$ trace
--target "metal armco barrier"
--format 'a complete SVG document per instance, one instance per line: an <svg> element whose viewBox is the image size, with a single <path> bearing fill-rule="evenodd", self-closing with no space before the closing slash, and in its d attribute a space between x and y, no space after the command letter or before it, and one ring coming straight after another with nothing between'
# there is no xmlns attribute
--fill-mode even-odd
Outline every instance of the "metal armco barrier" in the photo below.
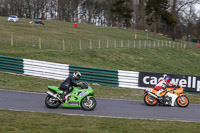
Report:
<svg viewBox="0 0 200 133"><path fill-rule="evenodd" d="M39 61L27 59L23 59L23 64L24 74L27 75L37 76L47 78L49 78L63 80L68 76L69 76L69 65L66 64L54 63L43 61Z"/></svg>
<svg viewBox="0 0 200 133"><path fill-rule="evenodd" d="M139 87L138 85L139 77L139 72L127 71L122 70L118 70L118 77L119 87L133 88L138 89L144 89L143 87Z"/></svg>
<svg viewBox="0 0 200 133"><path fill-rule="evenodd" d="M0 71L4 71L16 73L20 73L26 75L36 76L46 78L56 79L60 80L64 80L70 75L68 74L73 74L74 71L79 71L82 73L82 77L80 81L91 83L96 83L96 84L112 86L118 87L118 71L116 70L107 69L103 69L88 67L70 65L66 64L54 63L50 62L33 60L27 59L16 58L3 56L0 56Z"/></svg>
<svg viewBox="0 0 200 133"><path fill-rule="evenodd" d="M66 64L56 63L26 59L16 58L4 56L0 56L0 71L12 72L13 73L18 73L26 75L36 76L46 78L56 79L61 80L65 80L71 73L72 75L74 71L80 71L82 74L81 82L95 83L97 84L110 86L130 88L139 89L143 89L147 87L153 87L157 84L160 79L162 79L165 74L161 73L139 72L119 70L96 68L80 66L70 65ZM168 75L172 78L171 83L177 83L181 85L184 89L184 91L193 92L200 92L200 76L178 75L170 74L166 74Z"/></svg>
<svg viewBox="0 0 200 133"><path fill-rule="evenodd" d="M3 71L10 72L23 74L24 73L23 68L23 59L10 57L4 56L0 56L0 71Z"/></svg>

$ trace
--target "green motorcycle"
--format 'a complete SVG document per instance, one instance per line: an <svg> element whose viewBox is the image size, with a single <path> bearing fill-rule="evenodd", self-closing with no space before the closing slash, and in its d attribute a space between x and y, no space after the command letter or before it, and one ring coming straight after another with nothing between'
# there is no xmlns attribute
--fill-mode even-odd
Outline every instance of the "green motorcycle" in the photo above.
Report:
<svg viewBox="0 0 200 133"><path fill-rule="evenodd" d="M95 98L92 96L94 96L94 92L93 90L88 83L84 82L81 88L77 87L73 87L69 94L66 97L65 95L66 100L63 104L60 100L61 94L64 92L61 90L59 90L59 87L53 86L48 86L48 89L51 91L47 91L47 95L48 94L45 100L45 103L48 108L58 108L62 103L62 107L79 107L87 111L89 111L93 110L96 106L97 103L96 102Z"/></svg>

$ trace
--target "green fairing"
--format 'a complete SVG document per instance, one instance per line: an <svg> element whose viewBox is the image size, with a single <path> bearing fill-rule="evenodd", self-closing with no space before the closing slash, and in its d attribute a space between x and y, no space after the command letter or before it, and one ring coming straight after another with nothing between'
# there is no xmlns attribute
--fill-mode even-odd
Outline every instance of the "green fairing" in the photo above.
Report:
<svg viewBox="0 0 200 133"><path fill-rule="evenodd" d="M69 93L71 94L70 101L69 99L66 103L62 104L62 107L81 107L80 103L84 97L87 97L85 96L90 95L90 97L92 97L94 93L91 87L88 87L88 89L81 89L77 87L73 87L73 91ZM69 105L71 104L68 104L72 102L76 102L79 104L77 105ZM81 94L84 94L82 97ZM85 95L84 93L85 91Z"/></svg>
<svg viewBox="0 0 200 133"><path fill-rule="evenodd" d="M82 99L89 95L89 97L93 97L94 93L93 89L88 85L87 88L81 89L77 87L73 87L73 89L70 93L70 100L69 100L61 105L63 106L61 107L81 107L81 103ZM48 86L48 89L54 92L55 93L61 93L64 92L58 89L60 87L52 86ZM58 97L60 97L60 94L58 94ZM71 104L73 103L78 103L76 104Z"/></svg>
<svg viewBox="0 0 200 133"><path fill-rule="evenodd" d="M48 86L48 89L54 92L59 93L61 93L64 92L58 89L60 87L54 86Z"/></svg>

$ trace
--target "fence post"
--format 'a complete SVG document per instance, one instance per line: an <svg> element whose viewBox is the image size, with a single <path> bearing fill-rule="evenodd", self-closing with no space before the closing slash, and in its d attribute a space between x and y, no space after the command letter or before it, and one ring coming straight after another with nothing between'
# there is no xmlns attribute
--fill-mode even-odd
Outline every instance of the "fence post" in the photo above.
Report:
<svg viewBox="0 0 200 133"><path fill-rule="evenodd" d="M130 45L129 39L128 42L128 49Z"/></svg>
<svg viewBox="0 0 200 133"><path fill-rule="evenodd" d="M92 50L92 40L90 38L90 50Z"/></svg>
<svg viewBox="0 0 200 133"><path fill-rule="evenodd" d="M41 38L39 36L39 49L41 49Z"/></svg>
<svg viewBox="0 0 200 133"><path fill-rule="evenodd" d="M63 50L65 50L65 43L64 38L62 42L63 46Z"/></svg>
<svg viewBox="0 0 200 133"><path fill-rule="evenodd" d="M13 46L13 35L11 35L11 46Z"/></svg>
<svg viewBox="0 0 200 133"><path fill-rule="evenodd" d="M47 36L47 41L46 42L48 43L46 43L48 47L49 43L48 38Z"/></svg>
<svg viewBox="0 0 200 133"><path fill-rule="evenodd" d="M81 40L79 40L80 48L81 51Z"/></svg>
<svg viewBox="0 0 200 133"><path fill-rule="evenodd" d="M99 39L99 50L100 48L101 43Z"/></svg>
<svg viewBox="0 0 200 133"><path fill-rule="evenodd" d="M141 40L139 40L139 47L140 49L141 41Z"/></svg>
<svg viewBox="0 0 200 133"><path fill-rule="evenodd" d="M55 39L55 43L57 47L57 39Z"/></svg>
<svg viewBox="0 0 200 133"><path fill-rule="evenodd" d="M149 42L148 46L151 47L151 40L148 40L148 44Z"/></svg>

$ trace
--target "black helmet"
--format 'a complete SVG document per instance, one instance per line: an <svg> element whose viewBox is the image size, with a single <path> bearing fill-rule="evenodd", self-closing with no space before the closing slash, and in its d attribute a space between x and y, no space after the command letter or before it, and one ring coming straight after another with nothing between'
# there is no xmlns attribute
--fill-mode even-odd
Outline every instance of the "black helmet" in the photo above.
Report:
<svg viewBox="0 0 200 133"><path fill-rule="evenodd" d="M73 75L78 81L81 77L81 73L79 71L75 71L73 74Z"/></svg>

